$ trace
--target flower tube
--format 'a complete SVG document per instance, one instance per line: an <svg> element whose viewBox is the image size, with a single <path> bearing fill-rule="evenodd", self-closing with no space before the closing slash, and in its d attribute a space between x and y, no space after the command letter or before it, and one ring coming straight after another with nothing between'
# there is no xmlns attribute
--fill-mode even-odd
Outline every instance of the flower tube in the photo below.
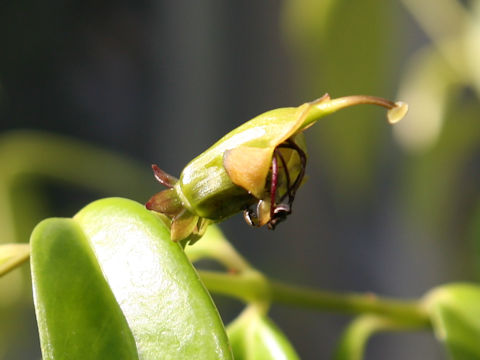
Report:
<svg viewBox="0 0 480 360"><path fill-rule="evenodd" d="M408 109L407 103L393 102L377 97L358 95L332 99L326 94L320 98L297 107L281 108L269 111L256 117L233 130L189 163L182 172L179 179L165 173L156 165L151 165L156 179L168 189L155 194L146 204L147 208L163 215L171 221L171 240L191 244L200 238L210 222L218 222L243 210L246 222L253 226L264 226L273 229L291 213L294 197L304 178L307 154L302 132L322 117L341 109L355 105L364 104L378 105L388 109L388 119L391 124L399 121L406 113Z"/></svg>

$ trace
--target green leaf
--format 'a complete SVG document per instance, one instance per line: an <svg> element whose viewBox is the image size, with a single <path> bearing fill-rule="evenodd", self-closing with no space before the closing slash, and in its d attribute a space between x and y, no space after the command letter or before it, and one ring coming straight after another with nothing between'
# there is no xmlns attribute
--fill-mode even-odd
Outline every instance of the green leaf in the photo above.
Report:
<svg viewBox="0 0 480 360"><path fill-rule="evenodd" d="M47 219L36 227L31 238L32 253L31 261L34 295L43 359L138 359L135 343L126 321L106 281L84 234L79 226L72 219Z"/></svg>
<svg viewBox="0 0 480 360"><path fill-rule="evenodd" d="M227 330L234 354L236 360L280 360L300 359L286 337L270 319L255 305L251 305L232 323L228 326Z"/></svg>
<svg viewBox="0 0 480 360"><path fill-rule="evenodd" d="M231 359L232 357L224 327L210 296L179 244L171 242L169 231L160 218L140 204L130 200L114 198L93 202L78 213L74 218L84 230L96 255L103 272L129 324L136 343L140 359Z"/></svg>
<svg viewBox="0 0 480 360"><path fill-rule="evenodd" d="M480 336L480 286L468 284L451 284L434 289L425 297L425 303L430 314L434 330L437 338L446 345L452 359L457 360L472 360L480 358L480 348L479 344Z"/></svg>
<svg viewBox="0 0 480 360"><path fill-rule="evenodd" d="M0 276L5 274L28 259L30 251L30 246L27 244L5 244L0 246Z"/></svg>

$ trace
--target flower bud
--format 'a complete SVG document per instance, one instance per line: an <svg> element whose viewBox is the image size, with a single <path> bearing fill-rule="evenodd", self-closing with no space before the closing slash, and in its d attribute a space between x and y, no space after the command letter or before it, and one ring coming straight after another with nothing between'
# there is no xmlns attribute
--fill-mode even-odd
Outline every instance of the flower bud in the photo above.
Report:
<svg viewBox="0 0 480 360"><path fill-rule="evenodd" d="M359 104L374 104L388 108L391 122L397 121L407 112L407 105L401 102L395 103L377 97L361 96L352 96L332 99L326 93L323 97L297 107L275 109L262 114L240 126L226 135L211 147L190 162L183 170L178 180L159 169L157 165L152 165L155 176L159 182L169 188L153 196L146 204L147 208L163 214L171 220L171 240L192 243L200 238L210 222L218 222L243 210L246 222L253 226L267 225L271 230L290 214L295 194L304 179L307 156L302 132L322 117L343 108Z"/></svg>

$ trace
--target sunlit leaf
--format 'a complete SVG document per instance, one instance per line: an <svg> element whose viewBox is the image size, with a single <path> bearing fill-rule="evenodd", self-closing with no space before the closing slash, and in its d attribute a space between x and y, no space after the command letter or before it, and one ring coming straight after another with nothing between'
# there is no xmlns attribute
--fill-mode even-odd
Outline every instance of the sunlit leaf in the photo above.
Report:
<svg viewBox="0 0 480 360"><path fill-rule="evenodd" d="M38 225L32 236L32 269L36 307L43 353L45 359L165 359L232 359L231 351L223 324L209 295L180 246L171 241L168 229L160 219L142 205L130 200L115 198L96 201L79 212L74 219L49 219Z"/></svg>
<svg viewBox="0 0 480 360"><path fill-rule="evenodd" d="M300 359L286 337L274 323L255 306L250 306L231 324L228 326L227 330L234 354L236 360L281 360Z"/></svg>
<svg viewBox="0 0 480 360"><path fill-rule="evenodd" d="M188 259L179 245L171 241L168 229L155 214L145 209L143 205L126 199L113 198L96 201L87 206L74 217L85 231L105 276L128 322L136 342L140 359L231 359L231 352L223 325L215 306Z"/></svg>

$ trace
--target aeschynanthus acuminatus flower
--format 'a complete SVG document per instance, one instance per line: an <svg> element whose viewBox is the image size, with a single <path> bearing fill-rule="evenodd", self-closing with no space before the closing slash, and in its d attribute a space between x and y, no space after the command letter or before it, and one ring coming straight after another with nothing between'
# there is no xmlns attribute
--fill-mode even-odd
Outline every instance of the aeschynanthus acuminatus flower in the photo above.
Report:
<svg viewBox="0 0 480 360"><path fill-rule="evenodd" d="M281 108L266 112L245 123L229 133L207 150L191 161L183 170L179 179L165 173L156 165L152 165L156 179L169 189L157 193L147 202L146 207L164 215L171 221L171 236L172 240L191 244L199 239L210 222L218 222L243 210L246 222L253 226L267 225L271 230L291 213L294 197L304 178L307 154L302 132L324 116L346 107L361 104L372 104L382 106L388 109L388 119L391 124L400 120L408 110L407 104L400 102L393 102L377 97L358 95L331 99L327 93L320 98L297 107Z"/></svg>

